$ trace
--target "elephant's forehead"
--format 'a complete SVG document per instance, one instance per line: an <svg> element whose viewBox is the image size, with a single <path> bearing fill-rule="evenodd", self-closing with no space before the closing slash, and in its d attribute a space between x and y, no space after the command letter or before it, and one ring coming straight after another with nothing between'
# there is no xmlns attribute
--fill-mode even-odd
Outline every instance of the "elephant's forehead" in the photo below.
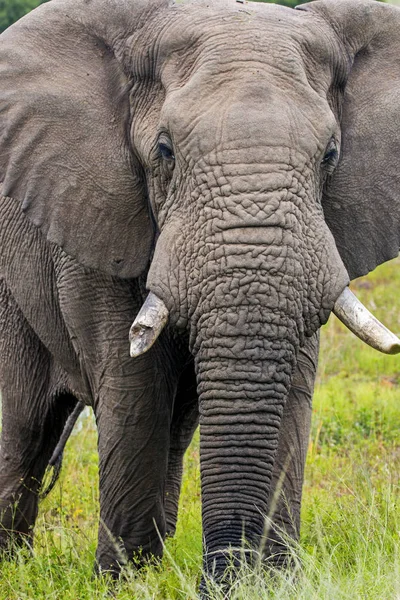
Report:
<svg viewBox="0 0 400 600"><path fill-rule="evenodd" d="M213 75L222 76L225 82L241 79L250 82L261 78L265 74L278 75L279 85L292 85L296 82L304 83L307 78L307 62L309 55L313 56L313 73L317 72L315 62L323 67L329 63L333 44L327 44L325 35L316 35L315 30L320 31L322 26L315 28L315 15L276 5L249 3L241 4L233 0L218 0L214 3L197 0L191 1L175 8L158 39L158 57L163 85L167 91L185 85L194 73L201 71L211 79Z"/></svg>
<svg viewBox="0 0 400 600"><path fill-rule="evenodd" d="M330 75L310 83L307 68L306 53L311 45L309 19L307 14L273 5L270 10L242 14L233 11L207 10L196 11L194 4L189 4L170 23L160 40L159 50L164 59L161 71L163 86L167 93L163 111L164 125L178 136L180 130L186 139L189 131L196 133L196 137L213 148L216 142L210 132L214 132L214 137L223 136L226 143L230 138L233 144L245 136L257 139L260 135L286 146L290 146L294 129L307 147L307 154L311 151L308 146L310 123L317 121L317 126L313 125L317 137L325 138L325 129L332 129L325 92L330 84ZM321 70L328 61L326 56L320 59Z"/></svg>
<svg viewBox="0 0 400 600"><path fill-rule="evenodd" d="M286 96L282 90L271 89L269 82L256 82L249 80L236 81L232 89L224 85L206 87L204 79L198 83L195 76L188 85L171 93L164 105L162 113L162 125L173 133L174 141L182 148L187 148L188 153L194 158L208 156L217 151L224 161L236 163L243 159L243 149L245 149L246 162L256 162L278 159L285 164L287 157L280 157L284 149L295 148L299 156L290 158L298 164L303 163L302 157L312 156L325 145L335 126L335 120L327 102L312 91L304 91L304 96L309 95L309 101L306 106L298 107L296 100ZM266 154L266 148L273 149L270 154ZM240 147L239 156L233 152Z"/></svg>

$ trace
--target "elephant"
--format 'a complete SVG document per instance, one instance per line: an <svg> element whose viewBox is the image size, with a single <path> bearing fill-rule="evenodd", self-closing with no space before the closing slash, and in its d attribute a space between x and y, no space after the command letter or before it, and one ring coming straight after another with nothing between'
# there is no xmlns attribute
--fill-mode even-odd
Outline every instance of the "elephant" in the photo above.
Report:
<svg viewBox="0 0 400 600"><path fill-rule="evenodd" d="M43 475L68 419L80 402L93 407L98 433L100 518L95 568L117 575L126 560L139 565L162 554L164 537L175 532L184 454L199 423L204 571L223 583L226 567L244 545L250 565L260 550L268 566L287 565L290 541L299 538L302 487L318 352L318 331L333 311L362 340L388 354L400 351L400 342L349 292L348 283L398 254L400 235L400 118L400 9L371 0L317 0L294 9L277 5L225 0L51 0L12 25L0 38L0 186L0 384L3 402L0 459L1 548L4 553L19 543L31 543Z"/></svg>

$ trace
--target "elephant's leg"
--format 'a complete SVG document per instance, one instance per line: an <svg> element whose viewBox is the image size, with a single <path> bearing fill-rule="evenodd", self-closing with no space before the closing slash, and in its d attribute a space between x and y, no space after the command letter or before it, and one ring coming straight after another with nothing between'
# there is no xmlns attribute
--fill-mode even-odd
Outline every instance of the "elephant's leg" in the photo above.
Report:
<svg viewBox="0 0 400 600"><path fill-rule="evenodd" d="M297 365L281 425L278 449L274 465L268 516L273 517L273 524L267 527L267 540L265 546L265 553L276 566L284 565L288 556L288 540L298 541L300 529L300 515L305 462L309 440L312 408L312 398L318 359L319 341L318 334L307 340L306 344L300 351Z"/></svg>
<svg viewBox="0 0 400 600"><path fill-rule="evenodd" d="M94 407L98 431L100 503L100 520L97 556L97 569L117 575L122 564L132 558L138 567L151 556L161 557L166 530L164 501L173 396L174 387L167 383L165 375L156 358L157 350L153 349L143 356L132 360L127 352L120 356L119 362L103 376L103 383Z"/></svg>
<svg viewBox="0 0 400 600"><path fill-rule="evenodd" d="M0 384L2 396L2 426L0 454L0 546L4 549L8 547L11 539L17 543L31 540L33 526L37 515L38 505L38 492L49 459L62 431L65 422L76 401L74 397L66 393L56 397L49 392L50 382L52 375L52 362L51 357L30 327L1 280L0 281L0 353L1 357L0 374Z"/></svg>
<svg viewBox="0 0 400 600"><path fill-rule="evenodd" d="M197 386L193 363L190 363L186 368L180 379L174 405L171 427L171 434L165 500L166 526L168 535L172 535L175 533L178 511L178 507L183 469L183 457L190 443L198 423L198 405Z"/></svg>

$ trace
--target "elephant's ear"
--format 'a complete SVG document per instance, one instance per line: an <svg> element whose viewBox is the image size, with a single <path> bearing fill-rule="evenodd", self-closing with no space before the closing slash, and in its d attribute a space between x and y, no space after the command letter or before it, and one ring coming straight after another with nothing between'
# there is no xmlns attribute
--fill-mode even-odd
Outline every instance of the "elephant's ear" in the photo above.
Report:
<svg viewBox="0 0 400 600"><path fill-rule="evenodd" d="M400 244L400 9L371 0L327 0L307 5L309 10L316 11L327 20L336 32L350 68L345 86L341 120L342 139L340 164L326 187L323 204L326 220L335 237L337 246L352 279L365 274L380 264L398 255Z"/></svg>
<svg viewBox="0 0 400 600"><path fill-rule="evenodd" d="M1 195L14 198L27 216L43 233L49 241L58 245L86 266L124 277L134 277L141 273L148 263L153 237L153 230L139 167L135 162L130 145L131 117L129 104L130 80L116 57L112 43L131 34L117 28L133 26L139 5L147 4L140 0L85 0L54 0L37 9L6 31L0 38L0 176L2 183ZM97 22L103 22L100 30L109 32L110 42L95 33Z"/></svg>

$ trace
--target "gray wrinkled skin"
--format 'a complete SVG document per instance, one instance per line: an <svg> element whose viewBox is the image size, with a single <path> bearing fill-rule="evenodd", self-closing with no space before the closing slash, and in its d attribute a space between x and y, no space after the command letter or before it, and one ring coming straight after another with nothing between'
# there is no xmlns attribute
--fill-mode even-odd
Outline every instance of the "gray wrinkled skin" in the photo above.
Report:
<svg viewBox="0 0 400 600"><path fill-rule="evenodd" d="M99 433L101 521L97 554L98 568L117 573L124 559L162 555L160 537L175 530L184 453L200 421L202 495L205 568L222 578L228 548L248 543L277 565L286 562L281 530L298 539L301 494L318 350L318 332L349 279L365 273L397 254L399 246L399 172L394 157L400 154L399 98L400 10L367 0L322 0L297 11L274 5L236 3L232 0L170 2L166 0L53 0L14 25L0 39L0 168L2 184L0 207L0 381L3 397L3 425L0 455L1 544L6 547L10 537L32 537L40 479L77 399L93 406ZM168 327L148 353L134 360L129 357L128 333L148 288L164 301L171 315ZM273 516L275 526L265 531L265 515Z"/></svg>

